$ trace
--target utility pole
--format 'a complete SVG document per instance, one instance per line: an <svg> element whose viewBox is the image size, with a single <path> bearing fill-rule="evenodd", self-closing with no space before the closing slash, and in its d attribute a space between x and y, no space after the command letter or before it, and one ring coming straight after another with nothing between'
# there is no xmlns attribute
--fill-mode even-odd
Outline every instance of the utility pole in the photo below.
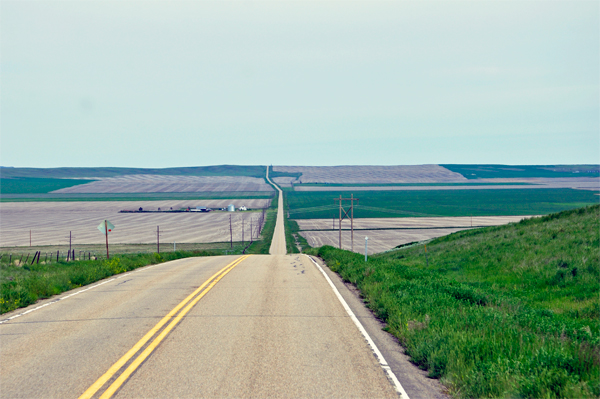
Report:
<svg viewBox="0 0 600 399"><path fill-rule="evenodd" d="M32 235L31 230L30 231L30 235L29 233L30 237L30 248L32 245L32 237L31 239Z"/></svg>
<svg viewBox="0 0 600 399"><path fill-rule="evenodd" d="M242 246L244 243L244 219L242 215Z"/></svg>
<svg viewBox="0 0 600 399"><path fill-rule="evenodd" d="M342 249L342 231L341 224L342 220L348 216L348 213L350 213L351 225L351 249L353 252L353 211L354 201L358 201L358 199L353 197L352 193L350 198L342 198L341 194L338 198L334 199L334 201L339 201L339 248ZM344 210L342 201L350 201L350 207L348 210Z"/></svg>
<svg viewBox="0 0 600 399"><path fill-rule="evenodd" d="M342 234L341 230L342 212L343 209L342 204L342 197L340 194L339 201L339 244L339 249L342 249Z"/></svg>
<svg viewBox="0 0 600 399"><path fill-rule="evenodd" d="M159 230L159 226L157 226L157 253L160 253L160 248L159 237L160 233Z"/></svg>
<svg viewBox="0 0 600 399"><path fill-rule="evenodd" d="M250 243L254 242L253 241L253 226L252 221L253 221L251 217L250 224L250 230L251 236Z"/></svg>
<svg viewBox="0 0 600 399"><path fill-rule="evenodd" d="M232 225L231 214L230 216L230 221L229 219L230 229L230 241L231 249L233 248L232 231Z"/></svg>

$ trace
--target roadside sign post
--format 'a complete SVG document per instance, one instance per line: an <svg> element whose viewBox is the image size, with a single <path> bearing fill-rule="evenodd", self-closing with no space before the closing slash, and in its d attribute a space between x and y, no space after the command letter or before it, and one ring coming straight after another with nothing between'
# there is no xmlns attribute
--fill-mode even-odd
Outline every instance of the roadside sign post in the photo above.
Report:
<svg viewBox="0 0 600 399"><path fill-rule="evenodd" d="M106 245L107 257L107 261L109 258L109 254L108 237L108 231L107 220L105 220L105 229Z"/></svg>
<svg viewBox="0 0 600 399"><path fill-rule="evenodd" d="M110 222L107 220L102 221L98 227L97 227L100 232L105 234L106 239L106 243L107 259L109 259L109 254L108 237L108 233L112 231L113 230L115 226Z"/></svg>
<svg viewBox="0 0 600 399"><path fill-rule="evenodd" d="M368 236L365 236L365 262L367 262L368 258L367 258L368 242Z"/></svg>

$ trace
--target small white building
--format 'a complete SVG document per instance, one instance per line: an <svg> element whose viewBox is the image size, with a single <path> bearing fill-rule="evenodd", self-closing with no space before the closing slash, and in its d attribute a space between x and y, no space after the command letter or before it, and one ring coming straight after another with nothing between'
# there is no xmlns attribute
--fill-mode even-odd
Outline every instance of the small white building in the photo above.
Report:
<svg viewBox="0 0 600 399"><path fill-rule="evenodd" d="M245 206L241 206L237 209L240 211L247 211L247 208Z"/></svg>

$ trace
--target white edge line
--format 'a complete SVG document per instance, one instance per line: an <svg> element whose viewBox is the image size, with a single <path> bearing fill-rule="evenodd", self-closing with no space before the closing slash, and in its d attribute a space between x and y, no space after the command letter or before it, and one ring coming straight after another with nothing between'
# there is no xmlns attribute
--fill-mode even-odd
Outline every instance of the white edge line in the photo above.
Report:
<svg viewBox="0 0 600 399"><path fill-rule="evenodd" d="M409 399L409 397L399 381L393 372L385 359L367 332L341 295L329 277L317 262L310 256L307 257L311 260L324 276L344 308L356 326L362 334L371 348L382 368L386 373L388 377L393 384L397 392L405 398Z"/></svg>
<svg viewBox="0 0 600 399"><path fill-rule="evenodd" d="M72 297L86 291L93 289L102 285L110 282L127 276L133 273L149 269L167 263L166 261L162 263L156 264L144 267L139 268L133 271L123 274L100 283L86 288L65 296L46 303L37 307L12 316L8 318L0 320L0 324L1 324L35 311L58 302L65 299Z"/></svg>

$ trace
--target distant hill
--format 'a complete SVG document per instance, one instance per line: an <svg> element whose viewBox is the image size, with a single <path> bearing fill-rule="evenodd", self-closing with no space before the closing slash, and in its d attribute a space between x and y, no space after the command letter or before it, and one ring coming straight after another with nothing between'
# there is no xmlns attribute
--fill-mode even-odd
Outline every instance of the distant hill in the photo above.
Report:
<svg viewBox="0 0 600 399"><path fill-rule="evenodd" d="M118 167L76 168L71 167L59 168L24 168L0 167L0 178L5 179L20 177L39 178L95 178L114 177L126 175L138 175L142 174L153 175L203 176L244 176L261 178L265 176L266 166L217 165L215 166L187 167L163 168L122 168Z"/></svg>
<svg viewBox="0 0 600 399"><path fill-rule="evenodd" d="M440 166L444 167L453 172L459 173L468 179L495 178L556 178L589 177L600 177L600 165L499 165L483 164L479 165L475 164L471 165L465 164L441 164Z"/></svg>

